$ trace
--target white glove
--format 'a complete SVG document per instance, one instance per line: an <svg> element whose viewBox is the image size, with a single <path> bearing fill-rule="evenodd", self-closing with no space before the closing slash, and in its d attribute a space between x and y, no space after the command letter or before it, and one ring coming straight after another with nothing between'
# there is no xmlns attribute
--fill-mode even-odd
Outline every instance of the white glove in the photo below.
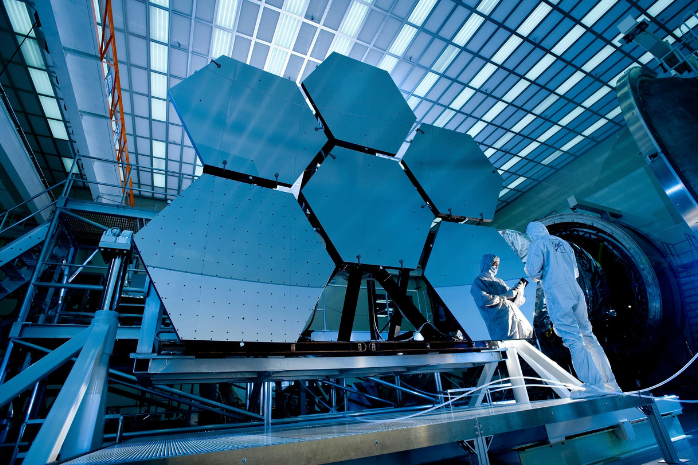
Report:
<svg viewBox="0 0 698 465"><path fill-rule="evenodd" d="M500 296L501 297L509 299L511 299L515 298L517 291L514 289L509 289L508 291Z"/></svg>

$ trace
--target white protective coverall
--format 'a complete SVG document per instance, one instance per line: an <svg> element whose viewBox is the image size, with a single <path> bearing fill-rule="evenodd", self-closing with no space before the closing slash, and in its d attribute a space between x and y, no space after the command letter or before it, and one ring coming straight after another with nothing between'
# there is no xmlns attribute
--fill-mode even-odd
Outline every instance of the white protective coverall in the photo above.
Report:
<svg viewBox="0 0 698 465"><path fill-rule="evenodd" d="M578 377L586 386L601 390L620 391L605 353L593 333L588 317L587 308L584 295L576 280L579 273L573 249L566 241L549 234L546 227L541 222L531 222L525 231L531 240L525 270L532 280L541 281L546 300L548 312L556 334L562 338L564 344L570 351L573 364Z"/></svg>
<svg viewBox="0 0 698 465"><path fill-rule="evenodd" d="M527 339L533 337L533 328L518 307L525 302L523 287L510 288L500 279L495 277L499 267L493 265L495 261L499 263L499 258L493 254L486 254L482 257L480 275L476 277L470 291L478 307L493 340L520 339Z"/></svg>

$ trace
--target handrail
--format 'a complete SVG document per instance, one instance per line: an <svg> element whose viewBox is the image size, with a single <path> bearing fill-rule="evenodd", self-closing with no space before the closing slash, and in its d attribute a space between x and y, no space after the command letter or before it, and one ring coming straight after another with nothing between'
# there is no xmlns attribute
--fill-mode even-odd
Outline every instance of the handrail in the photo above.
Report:
<svg viewBox="0 0 698 465"><path fill-rule="evenodd" d="M48 188L41 192L33 196L19 204L18 204L11 208L1 213L3 214L7 214L11 212L13 210L17 208L22 206L38 197L43 195L48 192L51 191L57 187L64 184L68 181L67 177L66 179L58 183L53 186Z"/></svg>
<svg viewBox="0 0 698 465"><path fill-rule="evenodd" d="M48 204L35 212L32 213L21 220L18 221L14 223L10 226L4 229L0 230L0 235L9 230L23 223L44 210L51 207L56 205L57 201L55 201L49 204ZM4 225L4 221L3 219L3 223Z"/></svg>

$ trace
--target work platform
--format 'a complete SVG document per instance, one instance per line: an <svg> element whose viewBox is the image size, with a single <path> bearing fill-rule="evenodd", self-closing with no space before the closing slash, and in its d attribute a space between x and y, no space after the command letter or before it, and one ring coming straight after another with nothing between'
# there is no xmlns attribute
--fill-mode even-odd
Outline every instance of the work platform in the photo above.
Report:
<svg viewBox="0 0 698 465"><path fill-rule="evenodd" d="M668 463L678 463L662 415L671 420L680 410L679 403L634 396L605 396L580 400L563 399L540 401L523 404L514 403L473 408L461 407L456 408L444 407L417 412L403 411L369 415L338 413L333 419L256 428L190 433L134 439L93 452L65 463L72 464L159 463L176 464L204 463L215 464L251 464L272 463L297 464L319 464L366 458L455 443L471 448L483 465L489 463L487 452L493 436L545 426L556 435L555 441L570 435L611 427L625 420L638 419L646 415L656 439ZM521 435L522 444L529 441L527 435Z"/></svg>

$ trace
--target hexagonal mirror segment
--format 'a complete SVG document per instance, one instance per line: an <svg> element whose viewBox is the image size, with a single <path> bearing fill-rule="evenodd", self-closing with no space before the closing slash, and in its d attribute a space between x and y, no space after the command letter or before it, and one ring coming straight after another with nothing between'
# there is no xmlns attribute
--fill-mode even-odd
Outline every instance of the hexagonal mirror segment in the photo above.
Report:
<svg viewBox="0 0 698 465"><path fill-rule="evenodd" d="M479 218L489 221L493 219L503 179L470 135L425 124L421 124L402 160L411 176L421 187L426 195L441 215L451 215L460 217Z"/></svg>
<svg viewBox="0 0 698 465"><path fill-rule="evenodd" d="M135 244L157 291L180 338L186 340L289 342L297 341L335 267L320 236L314 231L292 194L204 174L135 236Z"/></svg>
<svg viewBox="0 0 698 465"><path fill-rule="evenodd" d="M229 177L231 173L237 173L291 186L313 160L327 140L322 131L317 131L318 123L295 82L266 72L222 55L216 60L169 90L171 100L204 167L204 172Z"/></svg>
<svg viewBox="0 0 698 465"><path fill-rule="evenodd" d="M357 149L396 155L415 121L416 117L388 73L383 70L334 52L303 81L302 85L312 104L320 116L329 136L345 144L352 145Z"/></svg>
<svg viewBox="0 0 698 465"><path fill-rule="evenodd" d="M334 247L345 263L356 263L397 268L417 268L434 216L408 178L397 161L343 148L335 147L301 192Z"/></svg>

